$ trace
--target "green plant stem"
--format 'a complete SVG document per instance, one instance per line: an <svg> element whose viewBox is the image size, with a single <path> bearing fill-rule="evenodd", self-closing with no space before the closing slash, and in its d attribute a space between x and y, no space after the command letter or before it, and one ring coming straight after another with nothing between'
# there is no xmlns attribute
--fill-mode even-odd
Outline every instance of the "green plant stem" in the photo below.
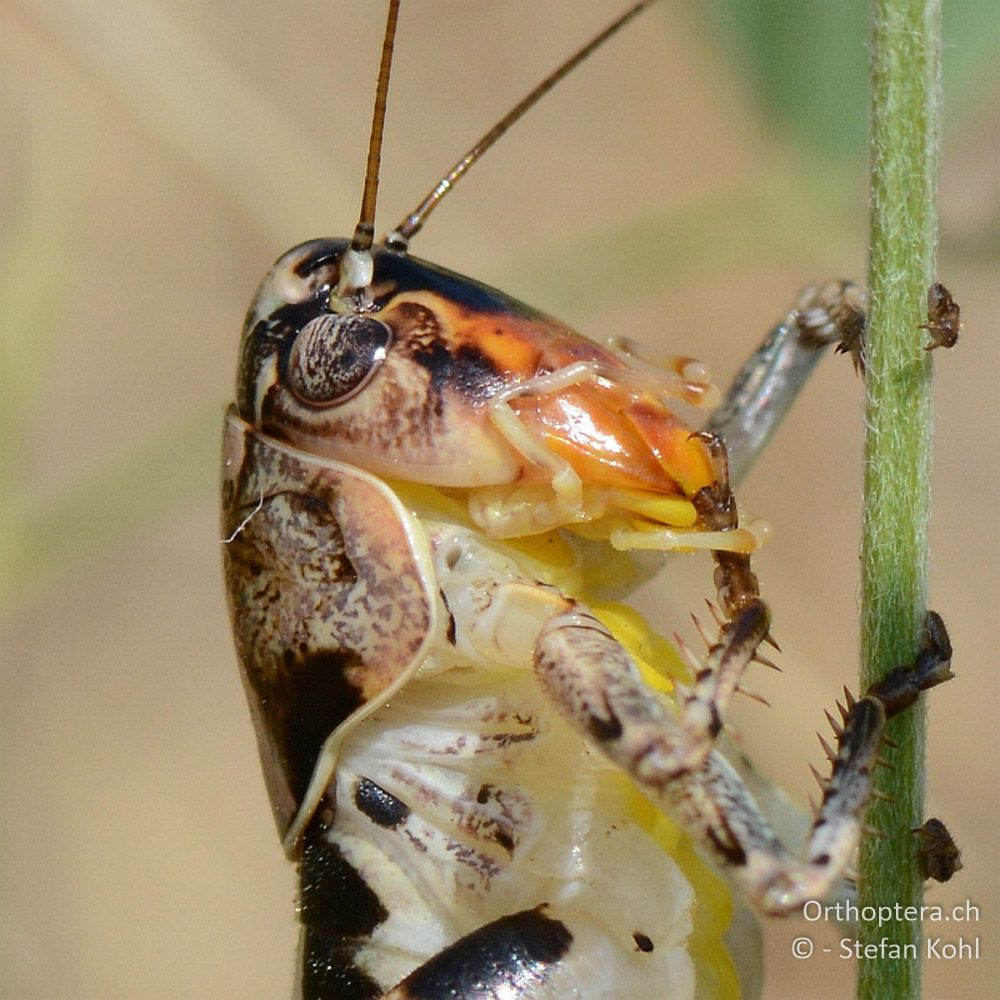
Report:
<svg viewBox="0 0 1000 1000"><path fill-rule="evenodd" d="M927 582L931 416L931 368L920 323L926 322L926 294L935 272L940 28L940 0L871 0L871 236L869 270L869 322L866 347L867 387L862 584L862 691L916 654L927 601ZM915 708L890 721L887 733L899 748L889 752L893 769L876 774L878 786L895 801L873 803L868 822L887 836L884 840L866 837L861 850L859 905L919 907L924 896L911 829L924 821L925 711L922 701ZM899 1000L920 997L922 936L920 919L897 919L886 923L860 922L859 941L878 949L878 957L858 959L858 1000ZM900 947L898 955L886 954L882 939Z"/></svg>

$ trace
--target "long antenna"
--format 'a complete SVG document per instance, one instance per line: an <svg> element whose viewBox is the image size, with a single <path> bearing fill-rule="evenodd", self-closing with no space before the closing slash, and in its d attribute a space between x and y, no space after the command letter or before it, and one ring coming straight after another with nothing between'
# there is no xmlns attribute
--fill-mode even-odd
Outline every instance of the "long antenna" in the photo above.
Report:
<svg viewBox="0 0 1000 1000"><path fill-rule="evenodd" d="M370 307L368 292L373 280L374 266L371 250L373 239L382 141L394 40L400 0L390 0L378 79L360 216L350 245L341 257L339 278L334 296L343 301L353 296L354 308L359 310Z"/></svg>
<svg viewBox="0 0 1000 1000"><path fill-rule="evenodd" d="M370 250L374 239L374 229L381 151L392 57L400 0L390 0L378 79L360 217L350 247L361 254Z"/></svg>
<svg viewBox="0 0 1000 1000"><path fill-rule="evenodd" d="M428 216L472 165L516 122L549 91L595 50L655 0L639 0L560 66L537 86L471 148L432 189L416 209L403 220L384 240L386 247L405 254L410 240L423 226Z"/></svg>

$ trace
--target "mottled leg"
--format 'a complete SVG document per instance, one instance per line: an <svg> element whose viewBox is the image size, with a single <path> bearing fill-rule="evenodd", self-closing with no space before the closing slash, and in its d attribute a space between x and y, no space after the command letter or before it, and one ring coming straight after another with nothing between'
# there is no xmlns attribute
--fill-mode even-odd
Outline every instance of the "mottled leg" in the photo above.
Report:
<svg viewBox="0 0 1000 1000"><path fill-rule="evenodd" d="M866 297L863 289L849 281L833 280L805 289L796 304L794 312L802 341L808 345L822 346L835 343L837 353L850 353L856 372L864 374L864 336L866 324Z"/></svg>
<svg viewBox="0 0 1000 1000"><path fill-rule="evenodd" d="M628 772L638 777L672 778L699 766L705 759L724 723L724 710L745 666L750 662L769 625L765 606L760 601L722 629L719 642L711 648L679 713L644 683L629 655L596 618L579 609L554 617L540 632L535 650L535 666L541 685L561 711Z"/></svg>
<svg viewBox="0 0 1000 1000"><path fill-rule="evenodd" d="M740 370L704 429L723 438L727 446L733 483L738 484L748 472L805 385L821 356L823 347L833 342L860 360L865 317L864 291L848 281L830 281L806 288L784 319L773 328Z"/></svg>
<svg viewBox="0 0 1000 1000"><path fill-rule="evenodd" d="M698 491L692 501L698 513L701 527L715 537L738 533L740 528L737 504L730 485L729 460L725 442L715 433L704 431L698 435L708 449L713 461L715 476L713 484ZM733 619L743 610L760 602L758 581L750 565L751 550L735 550L717 545L712 552L716 567L714 578L720 603L727 618Z"/></svg>
<svg viewBox="0 0 1000 1000"><path fill-rule="evenodd" d="M634 778L645 793L681 823L698 846L743 889L748 899L766 913L787 913L808 899L825 897L847 865L856 849L872 788L871 771L878 762L886 718L910 706L921 692L950 678L951 647L942 620L931 612L923 649L912 665L899 668L844 711L844 725L838 728L832 771L802 859L794 856L782 845L732 767L716 751L688 753L684 748L683 709L679 720L641 681L626 653L595 620L578 612L558 616L543 629L536 650L536 670L541 683L561 713L603 753ZM749 621L758 601L742 611L731 625ZM757 626L766 628L766 617Z"/></svg>

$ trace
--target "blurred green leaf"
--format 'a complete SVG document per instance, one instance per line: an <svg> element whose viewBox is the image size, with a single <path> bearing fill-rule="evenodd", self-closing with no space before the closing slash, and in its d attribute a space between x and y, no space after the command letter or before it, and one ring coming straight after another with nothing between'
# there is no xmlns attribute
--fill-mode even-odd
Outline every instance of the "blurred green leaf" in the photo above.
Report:
<svg viewBox="0 0 1000 1000"><path fill-rule="evenodd" d="M807 0L770 0L766 3L744 3L731 0L713 0L710 6L723 37L739 65L749 77L772 124L790 130L806 145L838 158L859 156L864 150L867 126L867 5L865 0L846 0L833 4Z"/></svg>
<svg viewBox="0 0 1000 1000"><path fill-rule="evenodd" d="M996 75L996 56L1000 32L1000 4L993 0L948 0L943 5L942 48L942 67L945 121L949 115L961 116L966 106L966 99L988 74Z"/></svg>
<svg viewBox="0 0 1000 1000"><path fill-rule="evenodd" d="M715 36L717 27L725 46L751 81L773 127L790 130L804 145L836 159L862 156L866 145L868 90L868 29L866 0L847 0L834 4L813 0L770 0L766 3L744 3L739 0L713 0L708 7L713 24L705 30ZM945 6L943 67L946 116L962 116L966 97L987 73L995 73L995 51L1000 32L1000 3L977 0L952 0Z"/></svg>

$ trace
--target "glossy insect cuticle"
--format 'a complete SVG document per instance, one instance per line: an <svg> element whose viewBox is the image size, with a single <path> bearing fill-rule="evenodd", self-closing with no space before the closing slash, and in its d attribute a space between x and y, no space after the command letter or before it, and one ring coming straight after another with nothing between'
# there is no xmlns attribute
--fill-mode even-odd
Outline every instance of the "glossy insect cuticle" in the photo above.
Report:
<svg viewBox="0 0 1000 1000"><path fill-rule="evenodd" d="M387 325L369 317L348 315L324 314L309 321L297 335L289 356L288 367L288 383L297 398L308 406L325 407L344 402L363 388L371 378L386 355L392 340L392 332Z"/></svg>

